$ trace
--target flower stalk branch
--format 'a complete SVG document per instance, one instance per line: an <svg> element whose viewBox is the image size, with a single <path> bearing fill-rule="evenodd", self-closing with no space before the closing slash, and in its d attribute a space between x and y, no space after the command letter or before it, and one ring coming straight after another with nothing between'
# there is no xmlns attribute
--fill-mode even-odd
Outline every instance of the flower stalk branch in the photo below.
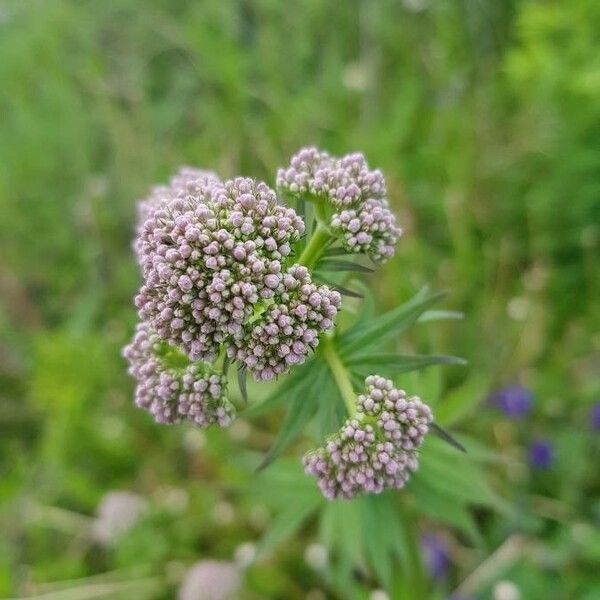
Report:
<svg viewBox="0 0 600 600"><path fill-rule="evenodd" d="M319 223L316 228L307 245L298 260L299 264L311 269L320 257L332 237L327 227L321 223Z"/></svg>
<svg viewBox="0 0 600 600"><path fill-rule="evenodd" d="M323 339L323 356L330 369L346 407L350 418L356 414L356 396L347 370L335 350L333 338L327 334Z"/></svg>

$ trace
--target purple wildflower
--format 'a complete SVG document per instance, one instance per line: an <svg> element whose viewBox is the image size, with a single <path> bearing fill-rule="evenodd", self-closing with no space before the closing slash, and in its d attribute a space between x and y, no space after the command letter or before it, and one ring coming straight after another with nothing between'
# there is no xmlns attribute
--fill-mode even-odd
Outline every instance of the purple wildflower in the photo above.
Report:
<svg viewBox="0 0 600 600"><path fill-rule="evenodd" d="M281 283L283 264L291 252L291 245L304 233L304 223L294 210L277 204L276 195L266 184L245 178L238 178L224 183L196 182L186 191L152 213L145 223L139 238L140 256L145 282L135 300L141 317L148 320L162 338L182 347L192 360L213 361L220 345L229 337L242 335L244 325L262 303L272 302Z"/></svg>
<svg viewBox="0 0 600 600"><path fill-rule="evenodd" d="M292 365L303 363L307 356L318 344L320 333L331 328L341 302L341 295L325 286L312 283L308 269L302 266L294 265L279 277L274 285L275 299L256 320L251 319L248 325L244 326L243 332L233 338L233 345L228 348L229 356L243 363L253 375L256 380L271 380L274 376L287 372Z"/></svg>
<svg viewBox="0 0 600 600"><path fill-rule="evenodd" d="M369 254L373 260L383 262L393 256L395 247L403 231L397 226L395 216L389 209L386 193L385 180L380 170L370 170L364 156L360 153L347 154L339 159L313 147L302 149L292 157L289 167L277 170L277 187L287 194L312 196L325 201L331 212L329 224L332 230L340 239L347 252L357 252Z"/></svg>
<svg viewBox="0 0 600 600"><path fill-rule="evenodd" d="M596 402L592 407L590 411L590 422L592 429L596 431L600 431L600 402Z"/></svg>
<svg viewBox="0 0 600 600"><path fill-rule="evenodd" d="M180 587L178 596L179 600L227 600L236 598L241 586L241 573L235 564L223 561L209 560L203 560L192 566L186 575Z"/></svg>
<svg viewBox="0 0 600 600"><path fill-rule="evenodd" d="M431 578L437 580L442 580L447 576L450 565L450 556L447 545L438 535L432 534L427 534L421 537L421 545L424 556L424 561Z"/></svg>
<svg viewBox="0 0 600 600"><path fill-rule="evenodd" d="M375 375L367 377L365 381L366 393L357 397L357 414L348 420L336 434L332 435L324 446L305 455L304 464L306 473L317 478L319 489L327 499L341 498L350 499L361 493L379 493L386 489L401 489L418 466L418 450L432 420L432 412L417 396L409 397L403 390L395 389L391 381Z"/></svg>
<svg viewBox="0 0 600 600"><path fill-rule="evenodd" d="M529 445L529 462L533 469L538 470L545 470L549 469L553 466L555 459L555 451L553 446L549 441L543 440L537 440Z"/></svg>
<svg viewBox="0 0 600 600"><path fill-rule="evenodd" d="M512 419L519 419L527 415L531 412L533 405L533 395L529 390L519 385L512 385L501 389L492 394L491 398L491 402L498 408L508 417Z"/></svg>
<svg viewBox="0 0 600 600"><path fill-rule="evenodd" d="M129 372L136 380L135 402L137 406L149 411L158 423L171 424L187 420L201 427L207 427L214 424L224 427L232 422L234 415L234 408L226 396L226 379L220 374L211 371L207 364L192 363L175 348L160 338L145 321L138 325L132 342L122 351L129 364Z"/></svg>

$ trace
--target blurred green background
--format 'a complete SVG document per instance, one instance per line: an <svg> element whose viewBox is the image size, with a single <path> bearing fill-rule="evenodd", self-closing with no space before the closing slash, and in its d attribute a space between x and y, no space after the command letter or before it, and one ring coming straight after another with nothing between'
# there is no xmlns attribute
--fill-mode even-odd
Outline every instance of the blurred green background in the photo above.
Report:
<svg viewBox="0 0 600 600"><path fill-rule="evenodd" d="M132 404L133 387L119 353L137 319L131 301L140 280L131 250L136 200L184 164L215 170L224 177L243 173L273 183L275 171L302 145L316 144L336 154L360 150L386 174L392 203L406 232L396 256L371 282L380 312L408 299L422 284L451 291L444 307L465 312L463 321L430 324L404 340L405 350L463 355L470 366L432 369L404 379L425 397L439 396L439 421L487 457L478 468L507 509L479 506L468 513L477 533L469 538L431 511L419 520L419 533L433 535L449 562L441 575L429 564L428 597L492 598L496 600L600 598L600 483L599 384L600 96L600 4L594 0L385 0L330 2L323 0L146 0L1 0L0 15L0 596L75 600L87 598L172 598L188 565L205 558L248 562L277 511L271 500L288 472L286 459L273 466L274 491L254 494L250 455L267 450L278 420L237 423L231 430L202 433L187 427L160 428ZM355 571L351 589L339 587L314 519L289 525L291 537L277 547L274 539L247 572L238 598L382 598L376 570ZM99 503L111 490L127 490L144 499L144 513L125 534L106 544L93 535ZM488 401L491 394L517 383L533 409L516 420ZM529 446L536 442L548 450L543 461ZM442 516L453 501L440 498Z"/></svg>

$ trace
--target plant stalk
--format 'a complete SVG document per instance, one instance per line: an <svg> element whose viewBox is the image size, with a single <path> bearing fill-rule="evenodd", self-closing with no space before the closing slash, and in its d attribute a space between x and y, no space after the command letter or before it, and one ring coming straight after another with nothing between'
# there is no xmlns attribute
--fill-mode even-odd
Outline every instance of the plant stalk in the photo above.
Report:
<svg viewBox="0 0 600 600"><path fill-rule="evenodd" d="M324 224L319 223L316 228L307 245L299 258L298 263L309 268L313 267L324 250L328 242L332 237L327 228Z"/></svg>
<svg viewBox="0 0 600 600"><path fill-rule="evenodd" d="M347 370L336 352L332 337L327 335L323 337L323 356L328 365L335 380L339 391L343 399L350 417L353 417L356 413L356 399L352 384Z"/></svg>

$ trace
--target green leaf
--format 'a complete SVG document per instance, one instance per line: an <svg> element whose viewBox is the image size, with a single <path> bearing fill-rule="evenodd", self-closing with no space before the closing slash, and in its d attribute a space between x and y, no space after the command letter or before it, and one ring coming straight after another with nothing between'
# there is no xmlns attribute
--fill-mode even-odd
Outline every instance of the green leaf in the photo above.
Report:
<svg viewBox="0 0 600 600"><path fill-rule="evenodd" d="M467 364L465 360L461 358L452 356L418 355L409 356L390 353L372 353L368 354L362 354L353 356L345 361L346 365L353 370L362 375L368 375L375 371L379 374L390 377L399 374L417 370L434 365L462 365Z"/></svg>
<svg viewBox="0 0 600 600"><path fill-rule="evenodd" d="M430 310L425 312L418 318L418 322L421 323L444 320L461 320L464 318L464 314L460 311L440 310Z"/></svg>
<svg viewBox="0 0 600 600"><path fill-rule="evenodd" d="M463 445L461 444L452 436L437 424L438 423L433 422L430 427L433 433L439 437L439 438L447 443L451 446L460 451L466 453L467 451Z"/></svg>
<svg viewBox="0 0 600 600"><path fill-rule="evenodd" d="M256 557L273 550L295 534L303 524L318 508L321 504L323 500L318 494L309 499L303 497L302 501L297 501L289 504L273 519L269 528L257 547Z"/></svg>
<svg viewBox="0 0 600 600"><path fill-rule="evenodd" d="M247 375L246 367L244 365L240 365L237 370L237 377L238 385L242 399L243 399L244 404L248 405L247 383L246 379Z"/></svg>
<svg viewBox="0 0 600 600"><path fill-rule="evenodd" d="M336 290L342 295L354 298L363 298L363 295L359 293L344 287L339 284L334 282L318 273L316 273L314 277L316 281L323 283L327 285L331 288Z"/></svg>
<svg viewBox="0 0 600 600"><path fill-rule="evenodd" d="M363 351L374 344L380 345L386 339L391 336L398 336L412 325L424 311L444 297L445 293L429 296L425 288L408 302L390 311L379 317L352 328L340 337L340 352L343 357L350 358L356 350Z"/></svg>
<svg viewBox="0 0 600 600"><path fill-rule="evenodd" d="M319 262L318 269L323 271L340 272L374 273L374 270L362 264L345 260L336 260L326 259Z"/></svg>
<svg viewBox="0 0 600 600"><path fill-rule="evenodd" d="M409 487L410 492L414 495L416 501L415 504L420 514L428 517L436 521L456 528L470 538L472 542L479 546L483 545L482 537L465 504L456 502L449 502L445 496L440 495L437 490L429 485L419 477L413 477L410 482Z"/></svg>
<svg viewBox="0 0 600 600"><path fill-rule="evenodd" d="M475 410L485 397L489 389L490 381L490 376L486 374L482 375L474 376L468 379L466 383L451 391L436 408L436 421L442 423L446 426L457 424L467 417Z"/></svg>
<svg viewBox="0 0 600 600"><path fill-rule="evenodd" d="M363 543L369 562L379 581L388 590L391 586L395 560L402 559L407 555L399 512L393 501L395 497L390 492L376 496L372 495L363 496L358 500L361 510L361 515Z"/></svg>
<svg viewBox="0 0 600 600"><path fill-rule="evenodd" d="M257 470L261 471L282 454L288 446L296 440L306 425L314 415L317 409L320 397L320 391L325 371L325 367L319 364L319 369L316 375L310 380L307 388L297 387L291 391L291 397L287 412L275 441L265 456Z"/></svg>
<svg viewBox="0 0 600 600"><path fill-rule="evenodd" d="M326 249L324 253L323 254L324 257L328 257L343 256L348 254L347 250L342 247L331 247L327 249Z"/></svg>
<svg viewBox="0 0 600 600"><path fill-rule="evenodd" d="M318 438L322 441L333 432L338 430L347 415L344 404L338 389L328 370L326 380L323 384L321 392L321 399L318 404L317 416L318 432Z"/></svg>
<svg viewBox="0 0 600 600"><path fill-rule="evenodd" d="M466 454L458 453L440 440L430 436L427 440L420 454L420 468L412 477L433 489L442 497L445 497L448 502L455 501L461 504L493 507L498 510L507 510L507 505L491 488L487 483L484 475L477 463Z"/></svg>

